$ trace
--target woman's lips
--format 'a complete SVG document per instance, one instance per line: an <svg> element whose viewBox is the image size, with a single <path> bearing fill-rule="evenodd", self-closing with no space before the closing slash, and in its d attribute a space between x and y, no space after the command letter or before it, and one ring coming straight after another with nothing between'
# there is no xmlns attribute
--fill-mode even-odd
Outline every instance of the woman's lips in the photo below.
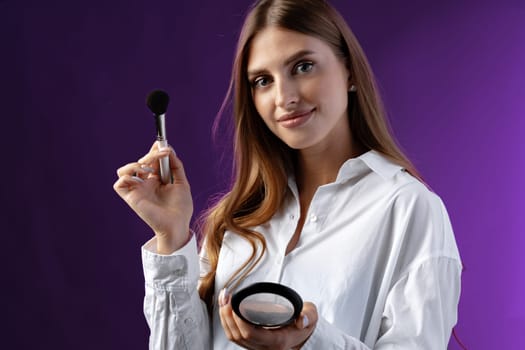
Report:
<svg viewBox="0 0 525 350"><path fill-rule="evenodd" d="M298 127L306 123L310 118L315 110L316 109L312 109L312 110L285 115L281 117L277 120L279 124L280 125L286 128L293 128Z"/></svg>

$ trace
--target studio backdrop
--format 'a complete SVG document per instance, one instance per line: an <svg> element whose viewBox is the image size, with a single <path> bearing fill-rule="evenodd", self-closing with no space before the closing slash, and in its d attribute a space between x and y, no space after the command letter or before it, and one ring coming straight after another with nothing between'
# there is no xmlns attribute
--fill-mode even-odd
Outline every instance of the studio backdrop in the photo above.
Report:
<svg viewBox="0 0 525 350"><path fill-rule="evenodd" d="M144 155L154 140L156 127L144 101L147 93L156 87L166 90L172 98L167 116L168 138L185 164L198 214L216 194L226 189L231 173L228 136L221 132L214 142L210 131L227 89L236 39L247 7L246 0L160 1L26 1L0 0L0 92L3 125L1 129L2 163L1 200L3 251L2 297L3 313L1 349L146 349L148 332L142 311L144 287L139 247L153 234L112 190L117 168ZM525 1L500 1L334 0L365 49L379 82L392 125L400 143L433 190L441 196L448 208L465 269L456 332L469 349L521 349L525 341L525 214L525 103ZM460 349L453 339L448 349Z"/></svg>

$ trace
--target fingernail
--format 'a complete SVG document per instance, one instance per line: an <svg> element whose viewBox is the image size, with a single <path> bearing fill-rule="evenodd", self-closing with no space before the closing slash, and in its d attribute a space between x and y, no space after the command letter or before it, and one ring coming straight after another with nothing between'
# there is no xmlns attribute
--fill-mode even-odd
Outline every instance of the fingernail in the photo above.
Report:
<svg viewBox="0 0 525 350"><path fill-rule="evenodd" d="M154 169L150 167L145 165L141 165L141 168L146 171L152 173L155 171Z"/></svg>
<svg viewBox="0 0 525 350"><path fill-rule="evenodd" d="M219 296L219 306L221 307L226 305L230 302L229 301L230 296L228 291L227 288L223 288L220 293Z"/></svg>
<svg viewBox="0 0 525 350"><path fill-rule="evenodd" d="M164 146L166 147L161 147L159 148L159 152L173 152L174 155L176 155L176 153L173 147L169 146Z"/></svg>
<svg viewBox="0 0 525 350"><path fill-rule="evenodd" d="M142 183L145 181L141 178L136 176L132 176L131 179L137 182Z"/></svg>
<svg viewBox="0 0 525 350"><path fill-rule="evenodd" d="M218 299L220 308L221 307L225 305L224 301L224 297L225 289L222 289L219 294L219 298Z"/></svg>
<svg viewBox="0 0 525 350"><path fill-rule="evenodd" d="M306 314L305 316L304 314L302 322L303 328L307 328L309 324L309 320Z"/></svg>

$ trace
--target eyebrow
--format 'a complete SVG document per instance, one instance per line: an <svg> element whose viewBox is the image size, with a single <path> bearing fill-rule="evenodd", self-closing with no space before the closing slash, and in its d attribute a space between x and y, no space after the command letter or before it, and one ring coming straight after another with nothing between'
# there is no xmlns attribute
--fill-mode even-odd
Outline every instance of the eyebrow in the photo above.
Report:
<svg viewBox="0 0 525 350"><path fill-rule="evenodd" d="M284 65L286 66L293 62L294 61L304 56L309 55L314 53L314 51L308 50L301 50L291 56L285 60ZM254 70L249 70L247 73L248 77L251 77L261 75L267 73L267 69L258 69Z"/></svg>

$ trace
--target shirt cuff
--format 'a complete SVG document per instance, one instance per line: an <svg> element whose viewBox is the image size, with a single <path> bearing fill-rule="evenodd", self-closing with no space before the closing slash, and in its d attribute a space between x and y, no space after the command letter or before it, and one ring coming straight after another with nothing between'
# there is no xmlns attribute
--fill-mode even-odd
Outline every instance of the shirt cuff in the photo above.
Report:
<svg viewBox="0 0 525 350"><path fill-rule="evenodd" d="M193 285L197 284L199 277L199 260L195 235L192 235L189 241L182 247L169 255L164 255L156 253L156 238L154 237L143 245L141 251L145 281L146 283L158 289L188 289L188 283Z"/></svg>

